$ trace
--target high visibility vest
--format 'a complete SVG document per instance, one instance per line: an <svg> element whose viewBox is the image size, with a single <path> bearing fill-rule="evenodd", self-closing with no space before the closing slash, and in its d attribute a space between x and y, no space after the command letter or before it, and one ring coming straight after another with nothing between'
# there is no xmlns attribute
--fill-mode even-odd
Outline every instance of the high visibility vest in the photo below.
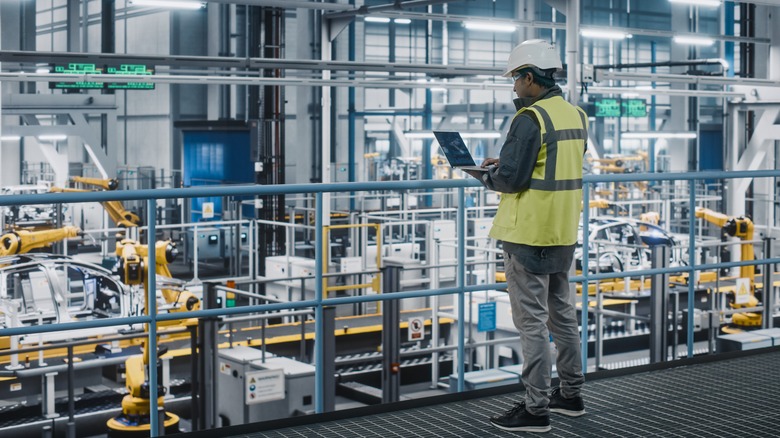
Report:
<svg viewBox="0 0 780 438"><path fill-rule="evenodd" d="M534 246L548 246L571 245L576 243L582 198L582 166L587 134L587 118L583 110L566 102L560 95L540 100L530 106L519 110L515 117L527 111L533 112L539 124L542 143L533 172L529 188L518 193L502 194L489 236L498 240Z"/></svg>

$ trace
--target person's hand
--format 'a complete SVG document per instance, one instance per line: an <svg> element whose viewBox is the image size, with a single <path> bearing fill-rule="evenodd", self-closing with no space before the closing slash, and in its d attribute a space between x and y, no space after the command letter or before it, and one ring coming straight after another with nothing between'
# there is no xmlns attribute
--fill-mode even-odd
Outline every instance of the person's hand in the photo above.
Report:
<svg viewBox="0 0 780 438"><path fill-rule="evenodd" d="M499 159L497 158L488 158L484 160L480 166L482 167L497 166L499 165Z"/></svg>

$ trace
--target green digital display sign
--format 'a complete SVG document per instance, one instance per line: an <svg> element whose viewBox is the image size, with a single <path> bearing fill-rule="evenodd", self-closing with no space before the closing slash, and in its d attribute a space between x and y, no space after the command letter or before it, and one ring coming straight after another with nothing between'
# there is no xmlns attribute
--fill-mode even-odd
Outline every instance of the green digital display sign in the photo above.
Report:
<svg viewBox="0 0 780 438"><path fill-rule="evenodd" d="M627 99L622 101L622 107L623 111L622 115L626 117L647 117L647 107L645 99Z"/></svg>
<svg viewBox="0 0 780 438"><path fill-rule="evenodd" d="M53 73L66 74L83 74L98 75L107 74L128 76L128 79L133 76L150 76L154 74L154 70L145 65L135 64L122 64L115 66L101 66L99 67L94 64L82 63L70 63L66 65L55 65L53 69ZM80 81L78 82L50 82L48 86L52 89L69 89L73 90L88 89L136 90L150 90L155 88L155 84L150 82L104 82Z"/></svg>
<svg viewBox="0 0 780 438"><path fill-rule="evenodd" d="M620 102L616 99L599 99L594 102L596 107L596 117L619 117L621 114L621 109Z"/></svg>
<svg viewBox="0 0 780 438"><path fill-rule="evenodd" d="M605 99L599 99L594 102L596 109L595 117L647 117L647 110L646 101L643 99L615 99L607 98Z"/></svg>

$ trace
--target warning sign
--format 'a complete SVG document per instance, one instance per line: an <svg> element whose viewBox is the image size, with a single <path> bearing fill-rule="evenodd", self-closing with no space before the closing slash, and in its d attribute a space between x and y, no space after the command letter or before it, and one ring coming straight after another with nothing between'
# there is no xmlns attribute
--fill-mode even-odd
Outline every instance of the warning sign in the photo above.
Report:
<svg viewBox="0 0 780 438"><path fill-rule="evenodd" d="M408 341L416 341L424 339L424 319L421 317L413 317L408 320Z"/></svg>
<svg viewBox="0 0 780 438"><path fill-rule="evenodd" d="M738 278L736 282L735 304L745 304L749 302L750 296L750 282L748 278Z"/></svg>
<svg viewBox="0 0 780 438"><path fill-rule="evenodd" d="M205 219L209 219L214 217L214 203L212 202L204 202L202 205L202 217Z"/></svg>

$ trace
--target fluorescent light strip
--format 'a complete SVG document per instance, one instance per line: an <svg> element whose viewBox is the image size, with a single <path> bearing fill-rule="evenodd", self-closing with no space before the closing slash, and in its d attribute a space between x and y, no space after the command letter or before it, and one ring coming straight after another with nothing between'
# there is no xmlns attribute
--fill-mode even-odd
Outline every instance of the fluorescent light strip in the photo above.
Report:
<svg viewBox="0 0 780 438"><path fill-rule="evenodd" d="M400 18L392 20L397 24L405 24L403 25L409 24L411 23L411 19L403 18Z"/></svg>
<svg viewBox="0 0 780 438"><path fill-rule="evenodd" d="M0 136L0 141L17 141L21 140L21 136L15 135L3 135L5 136Z"/></svg>
<svg viewBox="0 0 780 438"><path fill-rule="evenodd" d="M364 18L365 23L366 22L379 23L390 23L390 18L382 17L375 17L369 16Z"/></svg>
<svg viewBox="0 0 780 438"><path fill-rule="evenodd" d="M670 3L678 4L682 4L695 6L714 7L719 7L723 3L719 0L669 0Z"/></svg>
<svg viewBox="0 0 780 438"><path fill-rule="evenodd" d="M503 33L509 33L517 31L517 27L513 25L495 23L489 22L472 21L464 22L464 27L469 30L484 31L496 32Z"/></svg>
<svg viewBox="0 0 780 438"><path fill-rule="evenodd" d="M621 40L627 38L628 34L622 32L610 30L601 29L597 30L595 29L582 29L580 32L581 36L589 38L604 39L617 40Z"/></svg>
<svg viewBox="0 0 780 438"><path fill-rule="evenodd" d="M36 138L41 141L60 141L65 140L69 137L68 136L64 134L43 134L45 135L40 135Z"/></svg>
<svg viewBox="0 0 780 438"><path fill-rule="evenodd" d="M682 36L674 36L673 39L675 43L681 44L685 44L703 46L709 46L713 45L715 41L711 38L704 37L688 36L680 35Z"/></svg>
<svg viewBox="0 0 780 438"><path fill-rule="evenodd" d="M174 0L130 0L130 4L134 6L146 6L155 7L174 8L195 10L205 8L205 3L201 1L188 1L184 0L180 1Z"/></svg>
<svg viewBox="0 0 780 438"><path fill-rule="evenodd" d="M626 139L697 139L697 132L625 132L621 134L621 138Z"/></svg>

